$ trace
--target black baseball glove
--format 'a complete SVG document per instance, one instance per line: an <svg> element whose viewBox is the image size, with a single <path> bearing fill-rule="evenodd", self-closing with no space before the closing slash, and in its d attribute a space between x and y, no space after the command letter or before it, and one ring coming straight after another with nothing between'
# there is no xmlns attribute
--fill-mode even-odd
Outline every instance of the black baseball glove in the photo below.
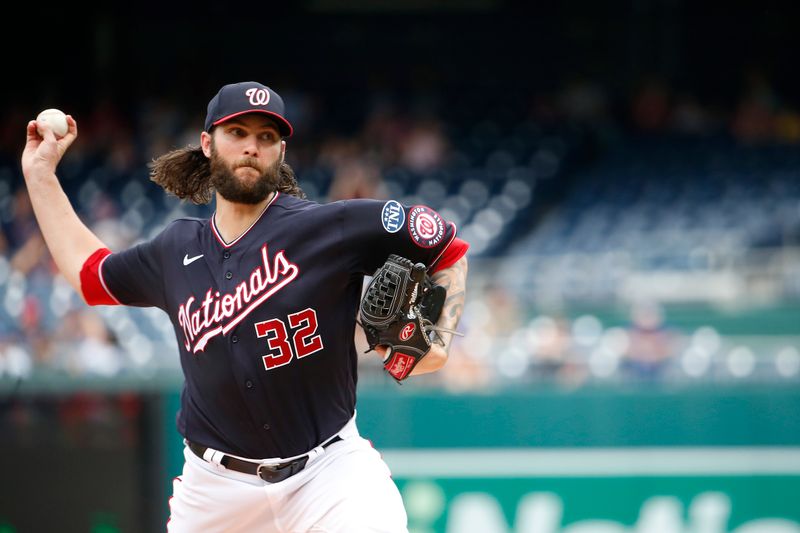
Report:
<svg viewBox="0 0 800 533"><path fill-rule="evenodd" d="M360 309L361 321L369 346L369 351L380 345L388 348L383 368L398 382L406 378L417 364L430 350L432 342L441 342L436 332L439 328L435 327L445 301L446 292L443 287L433 285L426 271L426 266L392 254L376 272L362 299Z"/></svg>

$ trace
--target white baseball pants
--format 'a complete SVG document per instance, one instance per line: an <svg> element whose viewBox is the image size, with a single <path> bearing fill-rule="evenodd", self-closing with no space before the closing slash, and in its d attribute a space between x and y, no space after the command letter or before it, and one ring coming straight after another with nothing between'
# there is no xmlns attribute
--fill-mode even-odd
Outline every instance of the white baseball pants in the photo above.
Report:
<svg viewBox="0 0 800 533"><path fill-rule="evenodd" d="M231 471L197 457L188 447L184 448L185 463L182 475L174 480L167 531L171 533L261 532L265 533L338 532L354 533L367 532L407 532L407 518L400 494L390 475L389 468L369 442L358 434L354 417L339 433L343 440L330 445L322 454L312 458L301 472L279 483L267 483L257 476Z"/></svg>

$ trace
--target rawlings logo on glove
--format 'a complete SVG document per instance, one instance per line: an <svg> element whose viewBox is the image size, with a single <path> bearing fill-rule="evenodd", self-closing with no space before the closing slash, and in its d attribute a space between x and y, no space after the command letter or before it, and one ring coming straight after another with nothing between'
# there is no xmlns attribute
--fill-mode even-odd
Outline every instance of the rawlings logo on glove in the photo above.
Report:
<svg viewBox="0 0 800 533"><path fill-rule="evenodd" d="M441 312L446 294L443 287L433 285L426 273L426 266L393 254L389 256L385 264L377 270L362 299L360 308L362 325L371 351L377 346L387 346L387 356L384 360L384 367L391 376L399 382L406 378L417 364L430 350L432 341L430 335L438 329L434 326Z"/></svg>

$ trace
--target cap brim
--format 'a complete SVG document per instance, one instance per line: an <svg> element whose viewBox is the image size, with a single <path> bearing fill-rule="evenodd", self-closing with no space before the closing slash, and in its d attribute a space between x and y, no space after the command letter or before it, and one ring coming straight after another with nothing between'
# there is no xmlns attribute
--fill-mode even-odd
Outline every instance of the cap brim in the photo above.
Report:
<svg viewBox="0 0 800 533"><path fill-rule="evenodd" d="M293 133L293 127L285 118L278 114L267 110L252 109L250 110L242 111L225 116L212 123L212 126L216 126L235 117L246 114L253 113L260 113L268 115L276 121L280 132L283 137L290 137Z"/></svg>

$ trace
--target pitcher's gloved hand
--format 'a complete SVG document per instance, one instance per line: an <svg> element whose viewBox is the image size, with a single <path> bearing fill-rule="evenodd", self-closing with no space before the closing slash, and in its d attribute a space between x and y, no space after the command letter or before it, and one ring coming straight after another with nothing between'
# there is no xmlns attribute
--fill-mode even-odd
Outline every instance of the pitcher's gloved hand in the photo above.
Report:
<svg viewBox="0 0 800 533"><path fill-rule="evenodd" d="M434 286L426 272L426 266L392 254L376 272L362 299L360 310L362 325L371 351L379 346L387 347L384 367L391 376L399 382L406 378L417 364L430 350L433 336L437 339L435 325L444 304L446 292L442 286Z"/></svg>

